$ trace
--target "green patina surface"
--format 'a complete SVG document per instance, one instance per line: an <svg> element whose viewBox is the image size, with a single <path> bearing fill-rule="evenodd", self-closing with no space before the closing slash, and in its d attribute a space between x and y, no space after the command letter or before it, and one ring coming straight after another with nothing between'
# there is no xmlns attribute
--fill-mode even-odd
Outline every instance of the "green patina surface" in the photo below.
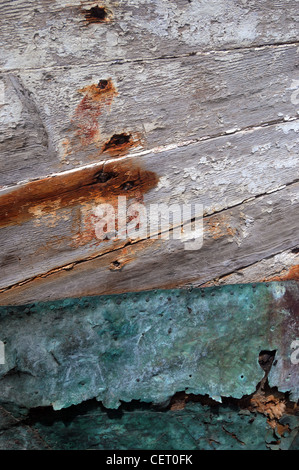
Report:
<svg viewBox="0 0 299 470"><path fill-rule="evenodd" d="M206 406L193 402L187 403L184 409L178 410L157 411L143 404L132 404L129 409L124 405L117 411L109 411L91 401L82 405L58 412L47 410L28 420L26 424L21 421L13 426L2 430L0 424L0 449L42 449L65 450L128 450L132 449L153 450L244 450L298 450L298 432L299 428L298 417L294 416L286 416L282 419L283 423L288 425L285 431L280 435L270 427L265 416L240 409L232 405Z"/></svg>
<svg viewBox="0 0 299 470"><path fill-rule="evenodd" d="M189 403L184 410L163 412L140 410L125 412L120 416L112 418L107 417L107 413L95 410L77 418L70 422L57 421L48 427L45 423L37 423L35 427L51 448L66 449L117 449L121 450L132 449L157 450L245 450L267 450L269 444L275 442L273 430L268 425L264 416L240 413L235 410L227 408L220 408L214 409L194 403ZM290 448L294 443L294 432L285 436L284 443L285 448Z"/></svg>
<svg viewBox="0 0 299 470"><path fill-rule="evenodd" d="M0 307L0 340L5 342L5 353L6 363L0 366L0 401L13 403L29 408L43 406L52 406L59 409L94 398L102 402L106 408L117 408L123 402L138 400L149 403L164 403L178 391L209 396L220 402L222 396L240 398L255 391L264 374L258 363L259 352L263 350L276 351L276 364L272 367L269 377L270 386L276 386L281 391L290 391L292 400L297 400L299 395L298 365L291 363L291 344L298 336L299 284L291 281L267 284L226 286L204 289L183 290L166 290L76 299L19 306Z"/></svg>

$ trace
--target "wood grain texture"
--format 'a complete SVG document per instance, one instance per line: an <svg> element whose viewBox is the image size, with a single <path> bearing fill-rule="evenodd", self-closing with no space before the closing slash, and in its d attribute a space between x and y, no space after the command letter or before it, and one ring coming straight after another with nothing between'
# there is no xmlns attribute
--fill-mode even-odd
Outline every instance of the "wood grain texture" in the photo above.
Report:
<svg viewBox="0 0 299 470"><path fill-rule="evenodd" d="M38 108L31 93L24 86L19 78L13 75L5 75L0 82L3 92L3 101L0 105L0 185L10 183L12 174L15 182L22 180L24 174L35 176L32 167L33 163L38 161L38 167L41 174L46 174L51 166L54 158L54 153L47 129L45 127Z"/></svg>
<svg viewBox="0 0 299 470"><path fill-rule="evenodd" d="M211 280L255 263L282 251L298 246L299 242L298 234L299 182L270 195L262 196L251 201L206 218L204 222L204 243L200 250L189 251L184 249L184 244L179 240L146 240L131 244L113 252L108 253L91 260L79 262L60 270L41 276L2 292L0 299L2 305L29 303L38 300L50 300L58 298L105 294L183 286L207 282Z"/></svg>
<svg viewBox="0 0 299 470"><path fill-rule="evenodd" d="M238 133L167 151L128 158L82 170L24 184L0 193L0 212L1 272L0 289L69 264L115 250L125 245L127 240L99 240L95 228L100 219L96 215L97 207L101 204L110 203L118 214L118 196L126 196L128 209L134 202L143 203L149 218L151 204L178 205L179 210L185 205L203 204L204 215L212 214L240 204L244 201L291 184L298 179L299 121L293 121L282 124ZM160 231L168 229L169 219L164 219ZM147 237L154 235L153 228L148 224ZM103 182L98 175L111 175L107 182ZM272 210L265 206L265 211Z"/></svg>
<svg viewBox="0 0 299 470"><path fill-rule="evenodd" d="M295 280L299 280L299 246L290 250L283 251L244 268L215 279L204 284L200 283L199 285L203 287L217 286L231 284L241 284L271 281L284 281L290 279Z"/></svg>
<svg viewBox="0 0 299 470"><path fill-rule="evenodd" d="M172 1L150 0L106 0L97 4L107 12L104 21L95 22L86 20L86 13L98 3L82 0L40 0L34 3L29 0L2 0L0 22L2 41L0 67L7 70L16 69L50 67L54 65L67 66L75 64L89 65L114 60L124 61L148 58L153 59L161 57L187 54L204 50L227 49L294 41L298 41L298 2L294 0L267 0L261 1L233 0L228 2L224 0L176 0Z"/></svg>
<svg viewBox="0 0 299 470"><path fill-rule="evenodd" d="M281 121L297 116L298 104L295 95L299 89L298 72L298 48L293 45L225 53L220 52L178 59L160 60L138 64L120 64L83 67L71 67L66 70L39 71L11 73L2 80L6 100L0 111L2 118L2 152L0 158L1 173L0 186L12 185L21 181L44 177L48 175L130 153L156 149L162 146L171 145L228 134L244 129ZM111 137L125 135L129 140L125 146L111 146Z"/></svg>
<svg viewBox="0 0 299 470"><path fill-rule="evenodd" d="M54 298L68 292L73 296L89 293L117 292L163 286L196 283L236 282L241 271L245 279L260 279L258 266L263 266L265 280L275 273L277 264L263 264L267 258L292 249L297 244L298 197L298 1L203 0L165 2L160 0L107 1L100 5L103 17L93 18L94 1L40 0L33 5L29 0L2 1L0 18L2 42L0 56L0 231L1 299L18 303L23 295L28 299ZM127 240L101 242L95 235L94 212L99 203L110 202L115 208L118 195L127 196L130 203L157 204L203 204L208 241L194 257L172 241L146 239L142 237L133 243ZM293 254L281 259L281 273L293 277ZM239 212L242 203L251 215L243 219ZM120 253L123 258L114 265L114 257ZM263 235L265 246L257 240ZM219 245L223 244L223 251L217 252ZM198 269L198 255L202 266Z"/></svg>

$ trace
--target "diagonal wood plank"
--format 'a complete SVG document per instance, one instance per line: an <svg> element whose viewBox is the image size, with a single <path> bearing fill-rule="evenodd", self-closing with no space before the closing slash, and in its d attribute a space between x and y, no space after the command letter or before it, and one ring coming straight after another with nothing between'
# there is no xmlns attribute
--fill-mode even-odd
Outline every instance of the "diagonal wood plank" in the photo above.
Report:
<svg viewBox="0 0 299 470"><path fill-rule="evenodd" d="M239 204L248 199L273 191L298 180L298 120L279 125L242 132L159 153L127 158L97 166L21 185L0 193L0 210L1 272L0 289L29 278L79 261L115 250L127 243L127 239L99 240L95 225L101 221L96 215L99 204L110 203L118 214L118 196L126 197L128 209L134 202L142 203L150 217L151 205L163 203L169 206L176 205L175 212L180 219L182 206L202 204L205 215L214 213ZM153 236L156 228L149 225L146 236ZM161 230L166 230L170 220L166 218L162 223ZM265 212L272 209L265 205ZM171 224L178 225L175 219Z"/></svg>
<svg viewBox="0 0 299 470"><path fill-rule="evenodd" d="M299 247L295 247L295 248L281 252L253 264L240 269L235 272L227 274L219 278L214 279L204 284L200 283L199 285L203 287L217 286L231 284L250 283L259 282L274 281L299 280Z"/></svg>
<svg viewBox="0 0 299 470"><path fill-rule="evenodd" d="M272 194L259 197L254 200L205 218L204 227L204 243L201 249L192 251L184 250L184 244L179 240L144 240L98 257L92 260L83 261L44 276L40 276L2 292L0 299L1 305L23 304L39 300L49 300L66 297L74 297L183 286L206 282L262 260L286 249L298 246L299 240L298 235L299 183L294 183L283 190Z"/></svg>

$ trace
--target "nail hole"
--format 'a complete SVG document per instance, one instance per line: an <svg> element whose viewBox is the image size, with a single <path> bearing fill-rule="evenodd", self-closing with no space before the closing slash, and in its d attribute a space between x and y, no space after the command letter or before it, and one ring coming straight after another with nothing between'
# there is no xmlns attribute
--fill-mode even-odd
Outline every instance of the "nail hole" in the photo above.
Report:
<svg viewBox="0 0 299 470"><path fill-rule="evenodd" d="M100 80L98 83L97 87L103 90L104 89L107 87L109 82L107 81L109 80L102 79L104 80Z"/></svg>
<svg viewBox="0 0 299 470"><path fill-rule="evenodd" d="M121 270L122 268L122 266L120 262L116 260L112 262L111 262L110 266L110 270Z"/></svg>
<svg viewBox="0 0 299 470"><path fill-rule="evenodd" d="M106 172L100 171L94 175L95 181L98 183L104 183L108 181L116 176L114 173L110 172Z"/></svg>
<svg viewBox="0 0 299 470"><path fill-rule="evenodd" d="M102 22L106 21L108 17L108 13L104 7L95 6L86 11L85 16L86 19L90 22Z"/></svg>
<svg viewBox="0 0 299 470"><path fill-rule="evenodd" d="M127 191L133 188L134 187L134 183L133 181L129 181L127 182L126 182L121 185L121 189Z"/></svg>
<svg viewBox="0 0 299 470"><path fill-rule="evenodd" d="M131 135L129 134L121 133L123 134L116 134L112 136L108 142L104 145L103 150L104 151L111 149L113 149L118 148L130 143L131 139Z"/></svg>

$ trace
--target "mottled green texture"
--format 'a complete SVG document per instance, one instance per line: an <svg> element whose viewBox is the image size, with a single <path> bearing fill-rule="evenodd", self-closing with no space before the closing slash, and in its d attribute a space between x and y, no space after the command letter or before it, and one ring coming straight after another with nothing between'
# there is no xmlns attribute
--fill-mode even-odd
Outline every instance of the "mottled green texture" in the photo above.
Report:
<svg viewBox="0 0 299 470"><path fill-rule="evenodd" d="M13 427L4 431L0 432L0 450L48 450L49 448L36 434L33 430L26 426L20 426L16 427Z"/></svg>
<svg viewBox="0 0 299 470"><path fill-rule="evenodd" d="M186 404L184 409L159 411L150 405L134 402L128 406L124 404L117 410L106 410L94 400L59 411L54 411L50 408L35 410L24 416L22 410L6 410L5 405L0 407L0 450L12 449L39 450L47 449L60 450L140 450L238 450L299 450L298 434L299 428L299 416L285 415L279 422L286 426L282 436L270 427L265 416L241 409L235 404L222 404L210 406L191 401Z"/></svg>
<svg viewBox="0 0 299 470"><path fill-rule="evenodd" d="M0 433L0 449L38 449L71 450L140 450L228 450L239 450L298 449L297 439L299 426L298 417L286 415L281 421L289 426L282 437L268 425L266 416L243 410L234 405L204 406L197 402L188 402L184 409L159 411L146 404L132 403L129 407L123 405L116 411L106 410L96 402L92 401L59 412L48 409L37 411L28 417L25 424L23 420Z"/></svg>
<svg viewBox="0 0 299 470"><path fill-rule="evenodd" d="M58 420L49 425L45 423L36 423L34 427L51 447L61 449L116 449L121 450L132 449L155 450L211 450L215 449L220 450L230 449L239 450L266 450L266 440L271 436L273 441L273 432L268 425L265 416L239 413L237 410L223 407L215 409L195 403L187 403L185 410L159 412L141 408L133 411L125 411L118 415L108 416L107 412L96 409L75 418L71 421Z"/></svg>
<svg viewBox="0 0 299 470"><path fill-rule="evenodd" d="M109 408L117 408L121 400L127 402L134 400L158 403L167 401L175 392L185 390L189 393L206 395L220 401L222 396L232 396L238 398L253 393L264 374L258 363L258 357L261 350L277 350L276 380L271 383L279 388L285 377L293 371L289 381L293 399L299 396L297 367L292 366L289 355L289 345L298 335L299 284L295 282L227 286L204 289L182 290L166 290L77 299L0 308L0 340L5 341L6 365L0 365L0 400L28 407L46 406L51 405L57 410L95 397Z"/></svg>

